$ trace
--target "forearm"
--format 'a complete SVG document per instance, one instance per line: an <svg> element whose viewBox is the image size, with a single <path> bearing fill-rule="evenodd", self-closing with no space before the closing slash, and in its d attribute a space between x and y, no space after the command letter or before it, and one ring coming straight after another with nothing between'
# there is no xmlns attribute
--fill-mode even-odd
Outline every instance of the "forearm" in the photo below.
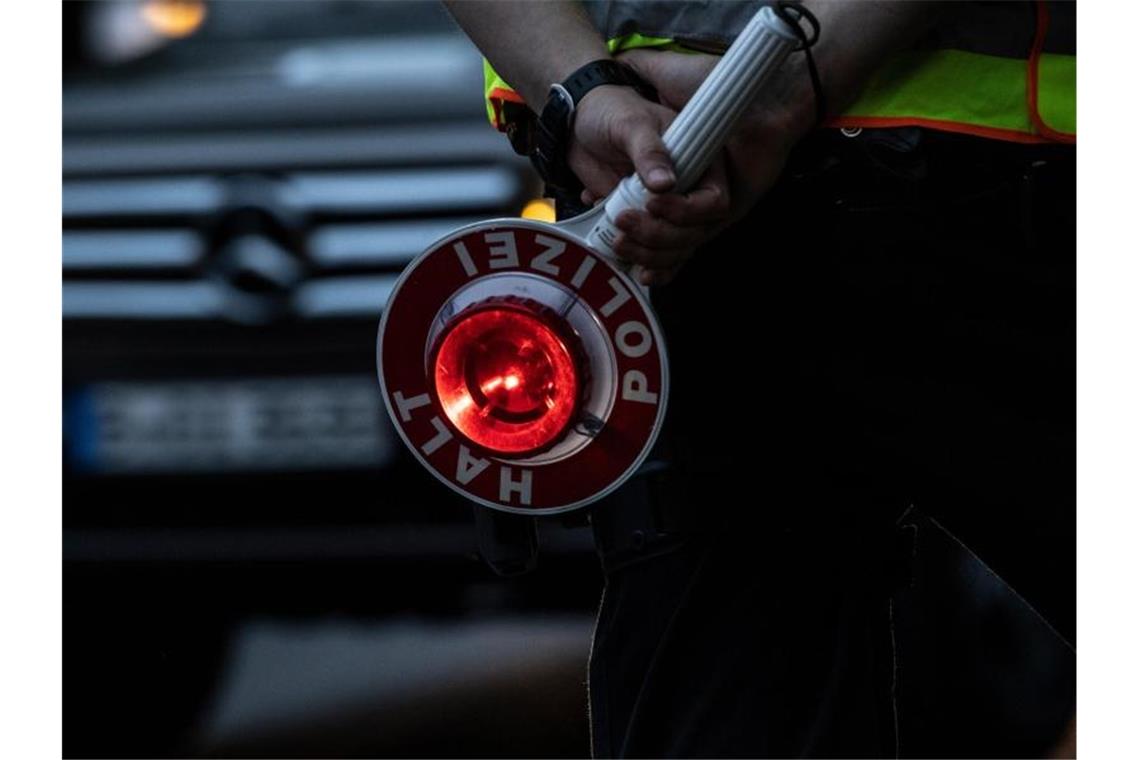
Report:
<svg viewBox="0 0 1140 760"><path fill-rule="evenodd" d="M610 57L603 38L593 26L579 3L563 0L556 2L529 2L517 0L444 0L448 10L500 75L521 95L532 110L540 111L552 83L561 82L581 66L592 61Z"/></svg>
<svg viewBox="0 0 1140 760"><path fill-rule="evenodd" d="M862 86L877 67L891 55L906 48L932 27L942 13L947 12L945 3L893 0L808 0L803 4L819 19L821 30L820 39L812 50L823 87L828 117L839 114L856 99ZM797 140L813 128L817 119L816 102L804 54L793 53L762 95L758 105L767 115L772 127Z"/></svg>

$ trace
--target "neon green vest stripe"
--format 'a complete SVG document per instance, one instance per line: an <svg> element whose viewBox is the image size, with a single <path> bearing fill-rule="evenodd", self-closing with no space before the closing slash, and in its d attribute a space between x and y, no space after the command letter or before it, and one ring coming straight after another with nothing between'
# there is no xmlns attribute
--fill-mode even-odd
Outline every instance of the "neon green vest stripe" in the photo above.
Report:
<svg viewBox="0 0 1140 760"><path fill-rule="evenodd" d="M1063 55L1041 54L1038 65L1038 113L1044 123L1052 129L1069 134L1076 134L1076 57L1071 55Z"/></svg>
<svg viewBox="0 0 1140 760"><path fill-rule="evenodd" d="M906 52L897 56L873 75L856 101L844 111L844 117L921 118L1028 133L1035 133L1028 106L1027 61L956 50ZM1075 132L1075 56L1042 54L1039 65L1039 111L1046 123L1061 131Z"/></svg>

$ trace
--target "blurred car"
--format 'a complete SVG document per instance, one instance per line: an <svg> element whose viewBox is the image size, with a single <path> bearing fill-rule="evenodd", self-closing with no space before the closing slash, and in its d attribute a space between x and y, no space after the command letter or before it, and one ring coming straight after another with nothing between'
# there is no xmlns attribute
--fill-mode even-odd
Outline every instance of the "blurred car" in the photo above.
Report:
<svg viewBox="0 0 1140 760"><path fill-rule="evenodd" d="M324 616L341 613L378 617L402 613L460 618L486 611L552 610L588 614L601 581L584 531L558 531L544 537L542 570L511 582L494 580L478 560L469 507L425 474L404 451L387 420L375 377L374 338L385 299L403 266L432 240L469 221L517 214L539 189L530 169L487 124L482 110L480 58L437 3L288 2L160 2L65 3L63 118L63 335L66 754L117 755L194 751L186 738L225 667L235 624L256 615Z"/></svg>

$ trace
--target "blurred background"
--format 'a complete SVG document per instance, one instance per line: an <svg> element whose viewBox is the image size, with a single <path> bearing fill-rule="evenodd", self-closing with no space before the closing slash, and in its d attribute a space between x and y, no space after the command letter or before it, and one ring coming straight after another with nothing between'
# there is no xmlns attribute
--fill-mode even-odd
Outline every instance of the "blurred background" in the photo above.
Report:
<svg viewBox="0 0 1140 760"><path fill-rule="evenodd" d="M537 571L518 580L497 579L478 559L470 508L415 465L389 425L375 379L374 338L385 299L401 268L431 241L466 221L518 214L539 189L529 167L485 121L480 57L436 2L132 2L64 2L63 205L65 754L580 756L588 753L584 682L592 619L602 581L587 529L549 531Z"/></svg>
<svg viewBox="0 0 1140 760"><path fill-rule="evenodd" d="M601 580L588 527L541 524L538 569L517 578L497 578L479 559L471 508L415 465L387 421L375 376L374 342L386 298L402 267L435 238L466 222L537 211L538 178L485 120L480 56L436 2L113 0L63 3L63 63L64 749L66 756L588 756L586 662ZM1038 756L1054 746L1073 712L1073 652L997 578L950 538L924 527L918 540L939 571L919 567L896 612L902 677L904 749L926 756ZM1071 564L1058 561L1055 573L1031 573L1063 610L1071 608ZM1005 543L1016 551L1037 539L1020 526Z"/></svg>

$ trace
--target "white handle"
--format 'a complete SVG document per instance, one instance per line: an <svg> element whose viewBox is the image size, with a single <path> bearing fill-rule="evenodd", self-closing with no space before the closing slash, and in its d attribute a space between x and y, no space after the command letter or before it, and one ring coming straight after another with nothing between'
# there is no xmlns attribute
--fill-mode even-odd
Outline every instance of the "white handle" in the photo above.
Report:
<svg viewBox="0 0 1140 760"><path fill-rule="evenodd" d="M766 5L753 18L732 44L667 130L662 139L673 161L677 179L676 190L683 193L701 176L724 143L735 124L769 77L783 62L799 39L788 25ZM626 208L644 208L650 194L638 176L634 174L623 180L605 203L605 211L588 235L586 240L597 250L613 257L612 244L618 232L613 221Z"/></svg>

